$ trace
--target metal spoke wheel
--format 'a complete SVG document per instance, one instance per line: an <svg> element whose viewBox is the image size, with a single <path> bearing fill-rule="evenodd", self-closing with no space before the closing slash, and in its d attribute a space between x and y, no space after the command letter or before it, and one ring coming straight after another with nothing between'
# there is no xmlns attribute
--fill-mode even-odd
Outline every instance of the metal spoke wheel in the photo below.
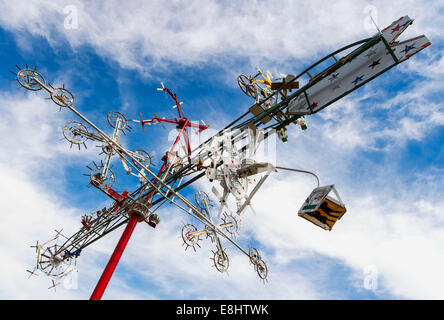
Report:
<svg viewBox="0 0 444 320"><path fill-rule="evenodd" d="M74 143L74 145L79 145L84 144L84 146L87 139L88 139L84 134L84 133L88 133L87 129L83 124L79 122L74 121L66 124L63 128L63 135L66 140L71 143L71 147Z"/></svg>
<svg viewBox="0 0 444 320"><path fill-rule="evenodd" d="M255 266L256 271L258 275L262 280L266 280L268 275L268 269L266 263L262 259L258 261L258 262Z"/></svg>
<svg viewBox="0 0 444 320"><path fill-rule="evenodd" d="M44 77L41 74L34 70L30 69L21 69L17 74L17 81L18 81L20 85L29 90L36 91L42 89L41 85L34 79L38 79L41 83L45 83Z"/></svg>
<svg viewBox="0 0 444 320"><path fill-rule="evenodd" d="M199 239L200 240L199 236L195 236L194 234L197 230L197 229L194 225L190 224L187 224L183 226L181 234L182 236L183 241L186 246L185 251L188 247L192 247L195 250L196 245L200 247L198 244Z"/></svg>
<svg viewBox="0 0 444 320"><path fill-rule="evenodd" d="M224 210L223 214L222 221L225 226L224 227L225 230L232 236L233 236L237 233L239 225L237 218L230 214L227 214Z"/></svg>
<svg viewBox="0 0 444 320"><path fill-rule="evenodd" d="M102 165L96 165L95 162L93 168L88 167L86 168L90 169L90 173L88 174L84 174L90 177L90 183L96 186L100 186L104 183L106 183L106 188L111 188L112 186L115 182L115 176L112 170L109 167L105 175L103 175L103 170L104 166Z"/></svg>
<svg viewBox="0 0 444 320"><path fill-rule="evenodd" d="M198 207L199 208L202 210L207 210L207 206L211 205L210 204L210 200L208 194L203 191L198 191L195 195L195 200Z"/></svg>
<svg viewBox="0 0 444 320"><path fill-rule="evenodd" d="M228 257L224 251L222 249L220 252L215 250L213 260L214 261L214 265L218 271L222 273L227 271L229 267L229 261Z"/></svg>
<svg viewBox="0 0 444 320"><path fill-rule="evenodd" d="M127 129L128 125L128 122L125 116L121 113L117 111L110 111L107 116L107 120L110 126L114 129L116 125L116 123L119 118L122 120L121 123L119 130L123 130Z"/></svg>
<svg viewBox="0 0 444 320"><path fill-rule="evenodd" d="M255 97L256 90L254 86L253 82L251 78L246 76L242 74L240 74L237 79L238 80L238 84L242 91L247 95L253 98Z"/></svg>
<svg viewBox="0 0 444 320"><path fill-rule="evenodd" d="M67 90L63 88L55 88L51 93L51 98L53 102L62 107L72 106L74 102L74 97L72 93Z"/></svg>
<svg viewBox="0 0 444 320"><path fill-rule="evenodd" d="M107 144L105 143L100 146L97 146L101 148L102 152L101 154L103 153L107 155L115 155L116 153L115 149L109 144Z"/></svg>
<svg viewBox="0 0 444 320"><path fill-rule="evenodd" d="M250 248L249 251L250 262L254 264L255 265L257 265L258 261L261 260L260 254L256 248Z"/></svg>
<svg viewBox="0 0 444 320"><path fill-rule="evenodd" d="M66 272L70 270L70 266L73 259L63 259L61 255L57 253L57 245L51 245L53 246L48 246L44 248L43 252L40 253L39 261L38 266L41 271L47 275L51 277L55 277L60 278L64 276Z"/></svg>
<svg viewBox="0 0 444 320"><path fill-rule="evenodd" d="M206 239L210 238L210 241L214 243L216 241L216 237L214 229L213 229L207 225L205 227L206 235Z"/></svg>
<svg viewBox="0 0 444 320"><path fill-rule="evenodd" d="M143 165L149 168L151 166L152 162L150 155L145 151L140 149L133 151L133 156ZM133 163L138 169L142 169L133 159L132 161Z"/></svg>

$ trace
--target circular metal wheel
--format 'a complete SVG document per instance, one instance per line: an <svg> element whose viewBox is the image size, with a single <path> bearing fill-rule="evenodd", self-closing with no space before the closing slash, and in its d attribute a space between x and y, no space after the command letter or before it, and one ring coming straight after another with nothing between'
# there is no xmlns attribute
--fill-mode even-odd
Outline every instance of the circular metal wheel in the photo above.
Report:
<svg viewBox="0 0 444 320"><path fill-rule="evenodd" d="M67 90L63 88L55 88L51 93L51 98L53 102L62 107L72 106L74 102L74 97L72 93Z"/></svg>
<svg viewBox="0 0 444 320"><path fill-rule="evenodd" d="M63 259L57 252L57 245L51 245L53 246L48 246L44 248L43 252L40 253L38 266L40 270L47 275L51 277L55 277L62 278L69 269L72 261L72 259Z"/></svg>
<svg viewBox="0 0 444 320"><path fill-rule="evenodd" d="M229 267L229 261L228 257L224 251L223 250L220 252L218 251L214 252L214 258L213 256L214 264L215 266L218 271L222 273L227 271Z"/></svg>
<svg viewBox="0 0 444 320"><path fill-rule="evenodd" d="M250 248L249 251L250 262L254 264L255 265L259 264L258 263L261 259L260 255L257 249L255 248Z"/></svg>
<svg viewBox="0 0 444 320"><path fill-rule="evenodd" d="M206 239L208 239L208 238L214 243L216 238L215 237L214 230L210 228L210 227L206 225L205 227L206 235Z"/></svg>
<svg viewBox="0 0 444 320"><path fill-rule="evenodd" d="M233 236L237 233L239 224L237 218L230 214L228 214L224 211L222 220L224 224L229 224L229 225L224 227L225 230L232 236Z"/></svg>
<svg viewBox="0 0 444 320"><path fill-rule="evenodd" d="M41 85L34 79L38 79L42 84L46 83L42 75L36 71L31 69L21 69L17 74L17 81L18 81L20 85L29 90L36 91L42 89Z"/></svg>
<svg viewBox="0 0 444 320"><path fill-rule="evenodd" d="M255 90L253 82L251 78L246 76L242 74L240 74L237 78L239 87L240 87L243 92L247 95L253 98L255 97L255 94L256 90Z"/></svg>
<svg viewBox="0 0 444 320"><path fill-rule="evenodd" d="M187 247L190 246L194 248L194 247L200 239L199 240L199 236L196 236L192 233L197 231L197 229L194 225L190 224L187 224L183 226L182 231L182 238Z"/></svg>
<svg viewBox="0 0 444 320"><path fill-rule="evenodd" d="M145 166L149 168L151 166L152 162L150 155L145 151L143 150L136 150L133 152L133 156L140 162ZM133 160L132 159L133 164L139 169L143 169Z"/></svg>
<svg viewBox="0 0 444 320"><path fill-rule="evenodd" d="M268 269L266 263L262 259L258 261L258 262L255 266L255 268L259 277L265 281L268 275Z"/></svg>
<svg viewBox="0 0 444 320"><path fill-rule="evenodd" d="M63 135L66 140L72 144L80 145L81 144L85 143L88 138L82 134L85 132L88 132L86 127L81 123L79 122L74 121L66 124L63 128Z"/></svg>
<svg viewBox="0 0 444 320"><path fill-rule="evenodd" d="M107 188L111 188L115 182L115 176L111 169L109 167L105 176L104 177L102 173L104 166L102 165L95 165L91 170L91 171L89 175L91 180L91 184L98 186L102 185L104 182L109 187Z"/></svg>
<svg viewBox="0 0 444 320"><path fill-rule="evenodd" d="M121 113L117 111L110 111L107 116L107 120L109 124L112 128L115 128L116 123L119 118L122 120L121 123L119 130L125 130L128 126L128 122L125 116Z"/></svg>
<svg viewBox="0 0 444 320"><path fill-rule="evenodd" d="M115 155L116 151L113 149L111 145L107 144L103 144L101 147L103 153L107 155L112 154L110 155Z"/></svg>
<svg viewBox="0 0 444 320"><path fill-rule="evenodd" d="M208 195L203 191L198 191L195 195L195 199L197 206L202 210L206 210L207 208L207 204L209 207L210 203L210 200Z"/></svg>

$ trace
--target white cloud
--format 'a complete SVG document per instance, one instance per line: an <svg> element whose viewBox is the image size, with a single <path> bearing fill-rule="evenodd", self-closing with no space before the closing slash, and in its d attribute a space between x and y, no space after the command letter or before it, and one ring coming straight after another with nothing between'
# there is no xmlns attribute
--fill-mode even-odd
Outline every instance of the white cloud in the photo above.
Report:
<svg viewBox="0 0 444 320"><path fill-rule="evenodd" d="M19 33L17 40L29 48L31 44L26 42L27 34L42 36L54 47L68 43L75 50L83 45L90 45L100 54L118 62L124 68L136 69L147 75L154 69L167 70L171 62L196 67L203 63L210 62L222 66L227 65L234 66L239 58L249 62L254 67L262 63L285 66L295 59L309 62L320 53L368 36L368 21L366 8L370 5L368 1L338 1L330 3L323 1L300 2L288 1L281 2L277 5L271 1L239 1L224 3L213 1L189 1L185 3L158 1L135 1L127 2L115 1L97 2L85 4L81 1L69 1L55 2L46 0L29 2L19 1L1 3L0 24L5 28ZM442 4L430 1L426 6L412 0L395 2L373 1L371 5L376 8L378 24L382 28L404 14L416 18L414 26L407 29L407 37L426 32L432 39L441 39L442 20L434 13L442 10ZM78 29L65 29L63 8L67 5L74 5L78 10ZM281 72L294 70L275 70Z"/></svg>
<svg viewBox="0 0 444 320"><path fill-rule="evenodd" d="M47 289L51 283L49 279L41 273L28 280L26 269L32 270L35 264L35 254L30 247L37 240L41 243L52 238L55 234L54 229L60 230L62 227L64 235L69 235L81 228L80 218L82 214L81 205L71 206L63 196L69 176L66 172L66 165L75 164L78 160L85 161L89 153L79 153L69 149L65 141L61 141L61 126L66 123L67 113L58 112L58 108L35 93L25 94L19 92L12 94L0 94L0 101L0 133L3 138L0 142L0 175L2 182L0 186L1 209L0 224L0 253L4 259L0 267L3 276L0 280L0 296L4 299L84 299L90 295L89 289L96 280L89 275L96 269L96 261L83 258L79 265L79 286L77 290L65 290L62 282L57 288L57 293ZM100 254L100 246L95 246L95 252Z"/></svg>
<svg viewBox="0 0 444 320"><path fill-rule="evenodd" d="M314 277L303 273L297 264L307 262L312 255L334 259L351 268L359 289L363 268L370 265L377 267L381 287L377 292L403 298L442 298L441 286L444 281L440 272L444 265L444 254L439 245L443 239L443 203L437 201L442 173L426 168L423 175L413 176L414 184L405 186L390 162L394 160L390 155L412 139L420 140L443 123L442 104L431 99L442 87L442 58L429 54L426 59L410 59L400 70L421 73L434 81L422 81L373 106L376 111L393 110L382 125L376 122L380 115L370 116L361 105L370 106L365 100L380 89L370 86L328 108L309 121L310 129L305 133L290 131L290 142L281 155L287 166L300 167L304 164L320 174L322 183L336 183L349 211L330 234L297 217L297 211L315 183L308 179L277 178L268 182L254 200L257 216L246 215L243 229L246 234L253 234L269 255L270 283L264 287L258 280L246 259L229 247L232 265L229 277L220 276L211 266L208 243L196 253L183 252L179 235L182 218L178 218L174 209L163 212L161 225L154 232L145 225L138 226L115 276L109 286L105 298L157 298L161 297L229 299L239 298L264 299L328 298L323 285ZM53 47L69 44L75 51L85 44L91 46L101 55L119 63L121 67L135 69L146 75L178 64L195 67L208 61L229 68L239 59L255 66L265 62L276 66L294 66L292 61L314 62L314 57L366 36L363 24L366 1L342 1L327 5L317 1L306 3L285 2L278 5L267 1L238 2L228 5L211 2L190 2L184 7L179 2L96 2L87 6L77 1L68 2L79 7L79 30L63 29L63 3L50 1L15 1L0 3L0 26L16 33L16 39L24 50L34 46L29 36L43 36ZM6 298L53 298L52 294L30 280L25 282L25 273L22 266L32 262L31 250L23 244L48 237L52 226L79 226L79 209L70 207L48 189L38 179L46 172L45 179L63 180L64 166L59 161L68 159L66 144L55 143L54 137L62 137L52 129L65 123L64 113L57 113L54 106L33 95L19 96L5 94L1 96L0 134L10 138L1 140L0 170L3 204L1 230L2 243L16 243L20 245L1 246L2 256L8 258L1 271L11 276L2 278L1 295ZM422 6L413 0L387 4L378 0L372 3L378 10L378 23L382 28L405 13L417 19L402 38L424 33L433 41L442 42L441 4L434 2ZM81 288L77 291L61 291L57 298L83 298L88 297L119 235L118 230L108 238L95 243L79 261ZM159 288L153 295L132 284L124 270L134 271L136 276ZM361 150L385 153L386 158L382 164L353 156ZM319 266L320 278L325 279L328 273L327 266ZM384 140L390 148L378 148L378 140ZM367 166L356 167L356 161L366 161ZM248 244L247 236L239 239Z"/></svg>

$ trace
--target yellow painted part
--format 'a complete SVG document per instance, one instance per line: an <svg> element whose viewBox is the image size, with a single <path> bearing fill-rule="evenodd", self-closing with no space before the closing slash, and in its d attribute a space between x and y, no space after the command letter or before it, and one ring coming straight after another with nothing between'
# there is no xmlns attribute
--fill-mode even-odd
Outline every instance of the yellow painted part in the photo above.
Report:
<svg viewBox="0 0 444 320"><path fill-rule="evenodd" d="M257 80L255 81L266 85L267 87L271 87L271 83L272 83L271 79L267 78L267 76L266 76L260 71L259 71L262 76L265 80Z"/></svg>
<svg viewBox="0 0 444 320"><path fill-rule="evenodd" d="M200 232L196 232L192 233L194 237L195 236L198 236L203 235L208 233L208 231L198 231Z"/></svg>
<svg viewBox="0 0 444 320"><path fill-rule="evenodd" d="M124 167L125 171L128 171L129 168L126 163L126 159L121 156L120 157L120 158Z"/></svg>
<svg viewBox="0 0 444 320"><path fill-rule="evenodd" d="M311 218L309 219L303 215L302 217L311 222L319 226L324 226L330 231L334 225L346 212L346 208L326 197L323 203L317 210L313 212L305 213L307 215ZM326 206L329 210L324 210ZM313 218L316 222L312 221Z"/></svg>

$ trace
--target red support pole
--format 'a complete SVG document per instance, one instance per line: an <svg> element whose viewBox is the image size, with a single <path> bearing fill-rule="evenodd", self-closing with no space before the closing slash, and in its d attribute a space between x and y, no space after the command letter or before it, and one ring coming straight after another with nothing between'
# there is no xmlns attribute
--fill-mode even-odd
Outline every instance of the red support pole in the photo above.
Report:
<svg viewBox="0 0 444 320"><path fill-rule="evenodd" d="M133 232L138 221L138 216L134 213L130 218L124 231L116 247L95 288L89 300L100 300L116 267L125 248Z"/></svg>

